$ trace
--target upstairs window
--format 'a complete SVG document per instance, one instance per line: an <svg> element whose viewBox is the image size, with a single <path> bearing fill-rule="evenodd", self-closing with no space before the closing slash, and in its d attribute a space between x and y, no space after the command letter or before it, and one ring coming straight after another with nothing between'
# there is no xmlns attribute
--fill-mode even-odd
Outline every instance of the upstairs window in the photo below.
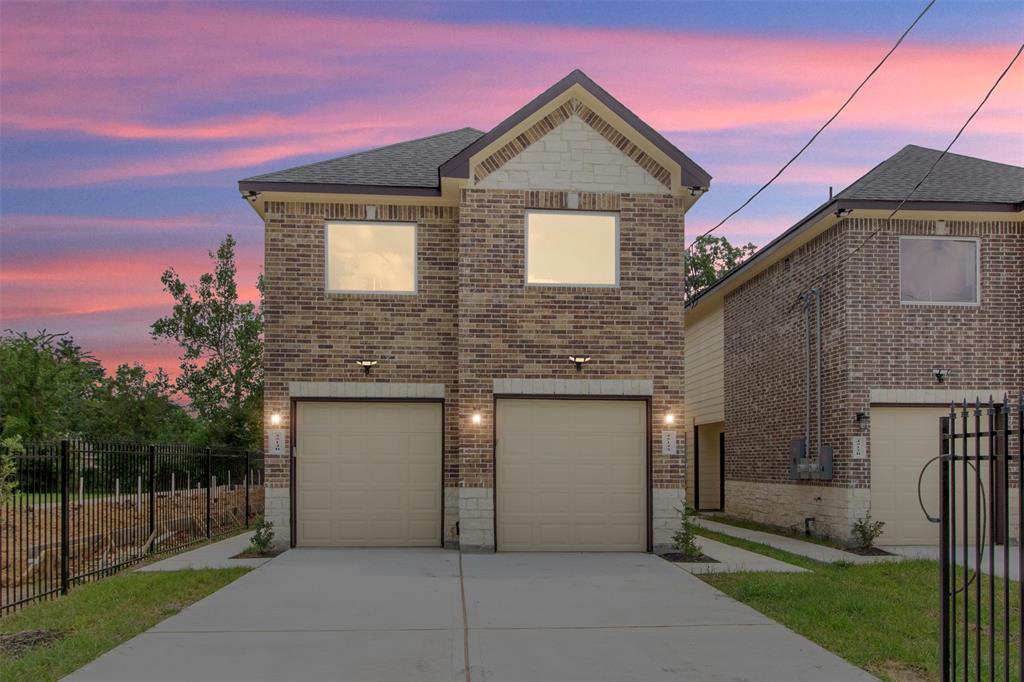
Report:
<svg viewBox="0 0 1024 682"><path fill-rule="evenodd" d="M572 211L528 211L526 217L526 281L528 285L612 287L619 285L619 228L617 214Z"/></svg>
<svg viewBox="0 0 1024 682"><path fill-rule="evenodd" d="M979 242L975 239L963 238L899 237L901 302L915 304L979 304Z"/></svg>
<svg viewBox="0 0 1024 682"><path fill-rule="evenodd" d="M333 293L416 293L416 225L412 223L385 223L331 222L326 224L326 290Z"/></svg>

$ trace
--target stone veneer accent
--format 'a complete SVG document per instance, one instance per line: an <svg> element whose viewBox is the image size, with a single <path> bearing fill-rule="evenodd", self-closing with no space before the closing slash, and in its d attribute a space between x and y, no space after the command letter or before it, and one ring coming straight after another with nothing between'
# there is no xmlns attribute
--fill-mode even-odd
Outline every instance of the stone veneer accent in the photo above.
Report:
<svg viewBox="0 0 1024 682"><path fill-rule="evenodd" d="M548 136L565 122L575 118L596 133L657 181L661 186L653 191L666 192L671 182L671 173L647 154L609 123L579 100L572 98L551 112L478 164L473 170L474 183L478 183L493 173L513 162L526 150ZM602 191L636 191L621 186L602 188ZM546 189L565 189L564 185L554 184L541 188ZM580 130L574 125L573 131Z"/></svg>
<svg viewBox="0 0 1024 682"><path fill-rule="evenodd" d="M467 488L459 488L459 498L460 550L471 552L489 552L495 550L494 509L494 491L492 487L482 488Z"/></svg>
<svg viewBox="0 0 1024 682"><path fill-rule="evenodd" d="M290 523L291 518L290 509L290 489L286 487L271 487L269 481L265 488L265 508L264 515L267 520L274 524L274 546L280 549L285 549L289 547L291 542Z"/></svg>
<svg viewBox="0 0 1024 682"><path fill-rule="evenodd" d="M657 553L663 553L672 551L674 542L673 535L680 527L679 510L684 509L686 502L686 489L653 489L652 494L652 539L653 551Z"/></svg>
<svg viewBox="0 0 1024 682"><path fill-rule="evenodd" d="M870 503L870 457L860 460L850 459L851 436L870 435L869 422L857 424L856 413L870 414L872 403L941 402L976 395L1001 394L1002 387L1010 387L1011 404L1016 405L1015 387L1024 387L1024 226L1018 222L893 220L846 218L727 295L724 307L726 446L726 508L730 513L782 525L803 525L803 517L815 516L818 531L846 540L853 522L867 511ZM901 235L971 236L980 239L981 304L976 306L908 305L900 303L898 242ZM831 482L789 481L789 442L803 434L804 425L804 318L796 296L813 285L822 287L823 441L834 448L834 478ZM933 370L938 367L954 370L943 388L937 390ZM846 255L877 229L877 234L845 262ZM1010 482L1019 478L1014 466Z"/></svg>
<svg viewBox="0 0 1024 682"><path fill-rule="evenodd" d="M517 156L476 183L476 187L499 189L560 189L597 192L602 191L620 191L661 193L666 190L662 183L574 114L544 136L520 152Z"/></svg>

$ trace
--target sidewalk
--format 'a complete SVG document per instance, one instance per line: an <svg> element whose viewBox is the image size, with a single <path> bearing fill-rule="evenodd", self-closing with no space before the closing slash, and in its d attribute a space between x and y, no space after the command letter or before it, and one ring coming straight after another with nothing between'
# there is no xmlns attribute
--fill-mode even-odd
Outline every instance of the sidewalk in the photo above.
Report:
<svg viewBox="0 0 1024 682"><path fill-rule="evenodd" d="M696 575L711 573L756 572L806 572L806 569L757 553L713 540L705 537L699 537L697 541L705 554L717 560L718 563L684 562L672 562L678 567Z"/></svg>
<svg viewBox="0 0 1024 682"><path fill-rule="evenodd" d="M145 572L162 571L173 571L185 569L206 569L243 567L256 568L269 561L270 557L244 559L236 559L230 558L246 550L253 531L247 531L237 535L175 555L154 563L143 566L136 570Z"/></svg>
<svg viewBox="0 0 1024 682"><path fill-rule="evenodd" d="M864 556L792 537L743 528L698 517L693 520L696 525L711 531L762 544L824 563L843 562L859 564L866 564L900 560L900 556ZM706 541L702 537L701 542Z"/></svg>

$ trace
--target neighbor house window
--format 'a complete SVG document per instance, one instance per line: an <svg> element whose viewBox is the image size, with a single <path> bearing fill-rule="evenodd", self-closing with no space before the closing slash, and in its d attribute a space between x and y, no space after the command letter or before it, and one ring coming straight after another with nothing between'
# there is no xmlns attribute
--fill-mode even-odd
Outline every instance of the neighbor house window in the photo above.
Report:
<svg viewBox="0 0 1024 682"><path fill-rule="evenodd" d="M901 237L899 243L901 301L905 303L974 304L979 303L979 242L975 239Z"/></svg>
<svg viewBox="0 0 1024 682"><path fill-rule="evenodd" d="M385 223L331 222L326 225L326 289L331 292L352 293L394 292L401 293L416 293L416 226L412 223Z"/></svg>
<svg viewBox="0 0 1024 682"><path fill-rule="evenodd" d="M531 285L580 286L617 286L619 281L618 218L615 214L572 211L529 211L526 217L526 282Z"/></svg>

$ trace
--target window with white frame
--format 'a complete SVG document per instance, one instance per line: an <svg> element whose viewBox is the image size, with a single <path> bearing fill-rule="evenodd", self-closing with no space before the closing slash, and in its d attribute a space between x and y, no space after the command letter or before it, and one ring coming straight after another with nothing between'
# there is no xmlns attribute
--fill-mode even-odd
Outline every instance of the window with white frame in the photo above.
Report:
<svg viewBox="0 0 1024 682"><path fill-rule="evenodd" d="M528 285L613 287L619 284L619 227L617 214L577 211L529 211L526 215L526 281Z"/></svg>
<svg viewBox="0 0 1024 682"><path fill-rule="evenodd" d="M412 223L362 222L329 222L326 226L325 248L326 254L326 288L328 292L344 293L416 293L416 225Z"/></svg>
<svg viewBox="0 0 1024 682"><path fill-rule="evenodd" d="M949 304L979 304L979 243L977 239L948 237L900 237L899 246L900 280L901 299L902 303Z"/></svg>

